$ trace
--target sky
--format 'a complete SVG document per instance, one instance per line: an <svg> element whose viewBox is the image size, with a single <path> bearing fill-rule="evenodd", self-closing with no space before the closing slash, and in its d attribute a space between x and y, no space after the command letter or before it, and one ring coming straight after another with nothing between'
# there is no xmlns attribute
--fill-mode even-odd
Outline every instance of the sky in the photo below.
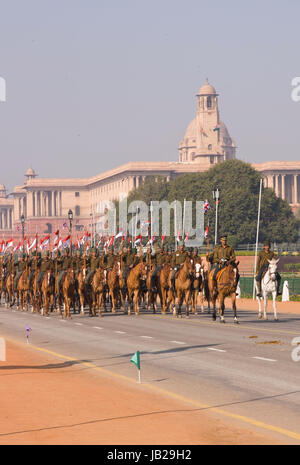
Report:
<svg viewBox="0 0 300 465"><path fill-rule="evenodd" d="M0 0L0 76L6 80L6 102L0 102L0 142L1 170L0 181L11 191L15 185L23 184L25 171L31 166L42 177L90 177L131 161L178 161L178 144L196 113L196 93L207 78L218 91L220 114L237 146L237 157L250 163L277 160L300 160L299 141L300 102L292 101L292 79L300 75L300 47L299 32L300 2L296 0L233 1L168 0Z"/></svg>

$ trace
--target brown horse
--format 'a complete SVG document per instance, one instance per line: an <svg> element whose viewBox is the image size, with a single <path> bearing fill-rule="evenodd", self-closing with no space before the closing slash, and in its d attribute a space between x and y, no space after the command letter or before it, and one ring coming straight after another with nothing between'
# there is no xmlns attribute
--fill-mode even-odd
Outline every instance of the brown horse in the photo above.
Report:
<svg viewBox="0 0 300 465"><path fill-rule="evenodd" d="M209 283L210 295L213 306L213 313L212 317L215 322L216 318L216 299L218 295L219 301L219 307L218 312L220 316L220 321L225 323L224 315L225 305L225 298L230 296L232 304L232 308L234 313L234 322L238 323L236 308L236 292L238 281L238 264L227 263L218 273L217 276L217 284L213 279L214 270L211 270L209 274Z"/></svg>
<svg viewBox="0 0 300 465"><path fill-rule="evenodd" d="M158 272L157 274L158 292L160 297L162 314L166 314L167 306L167 299L169 288L169 278L171 267L172 266L168 263L164 263Z"/></svg>
<svg viewBox="0 0 300 465"><path fill-rule="evenodd" d="M186 311L186 317L189 318L189 307L191 299L192 283L192 279L193 265L190 258L186 258L186 259L182 267L177 272L175 276L175 286L178 308L177 317L182 317L181 312L181 308L183 303L185 303ZM176 315L176 308L173 312L174 315Z"/></svg>
<svg viewBox="0 0 300 465"><path fill-rule="evenodd" d="M14 277L15 277L14 273L9 273L5 281L5 289L7 297L6 300L6 305L12 307L14 304L15 300L14 281Z"/></svg>
<svg viewBox="0 0 300 465"><path fill-rule="evenodd" d="M28 303L29 282L29 271L28 269L23 271L18 281L17 288L18 299L18 303L21 307L22 310L24 310L28 311L28 307L29 301Z"/></svg>
<svg viewBox="0 0 300 465"><path fill-rule="evenodd" d="M112 313L115 313L118 302L119 302L120 299L123 306L122 292L121 294L120 286L120 282L119 275L120 271L119 264L116 260L113 266L108 272L107 281L109 291L109 295L111 299L112 305Z"/></svg>
<svg viewBox="0 0 300 465"><path fill-rule="evenodd" d="M99 316L102 316L101 308L103 305L106 312L105 291L106 293L106 271L102 268L98 268L94 274L92 278L91 287L92 292L91 293L90 316L96 316L96 312L95 310L97 306L98 312Z"/></svg>
<svg viewBox="0 0 300 465"><path fill-rule="evenodd" d="M55 285L53 271L49 270L45 272L41 282L39 295L40 297L41 313L42 315L46 314L48 317L49 313L49 309L50 305L53 309L54 291L54 289Z"/></svg>
<svg viewBox="0 0 300 465"><path fill-rule="evenodd" d="M146 281L147 277L147 267L145 263L141 262L133 268L129 273L127 278L128 300L128 316L131 312L131 307L134 303L135 314L138 315L139 313L139 301L143 290L142 281Z"/></svg>
<svg viewBox="0 0 300 465"><path fill-rule="evenodd" d="M59 297L58 302L59 312L62 319L63 317L61 310L61 302L63 299L64 305L64 315L65 317L71 319L70 310L71 303L74 299L76 289L75 284L75 274L73 269L68 269L62 279L61 285L62 289L62 293Z"/></svg>
<svg viewBox="0 0 300 465"><path fill-rule="evenodd" d="M157 302L158 290L157 281L153 278L153 274L155 267L155 265L151 265L151 270L149 269L146 281L147 295L147 305L148 311L150 308L152 304L153 309L153 313L156 313L157 307Z"/></svg>

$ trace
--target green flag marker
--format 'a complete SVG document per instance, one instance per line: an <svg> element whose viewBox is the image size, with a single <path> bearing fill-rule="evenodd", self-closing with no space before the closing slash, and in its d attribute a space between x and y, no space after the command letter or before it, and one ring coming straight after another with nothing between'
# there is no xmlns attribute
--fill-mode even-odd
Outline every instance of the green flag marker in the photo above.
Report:
<svg viewBox="0 0 300 465"><path fill-rule="evenodd" d="M139 375L139 383L141 383L140 366L140 353L138 350L133 356L130 361L131 362L135 364L137 366Z"/></svg>

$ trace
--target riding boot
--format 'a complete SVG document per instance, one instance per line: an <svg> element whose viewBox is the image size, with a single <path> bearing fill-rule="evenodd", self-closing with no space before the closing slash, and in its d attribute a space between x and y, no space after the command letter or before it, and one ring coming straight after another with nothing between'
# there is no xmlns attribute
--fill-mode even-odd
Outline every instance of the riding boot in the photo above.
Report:
<svg viewBox="0 0 300 465"><path fill-rule="evenodd" d="M256 281L257 283L257 297L262 297L261 290L261 281Z"/></svg>
<svg viewBox="0 0 300 465"><path fill-rule="evenodd" d="M281 296L282 294L280 291L280 280L277 280L277 296Z"/></svg>

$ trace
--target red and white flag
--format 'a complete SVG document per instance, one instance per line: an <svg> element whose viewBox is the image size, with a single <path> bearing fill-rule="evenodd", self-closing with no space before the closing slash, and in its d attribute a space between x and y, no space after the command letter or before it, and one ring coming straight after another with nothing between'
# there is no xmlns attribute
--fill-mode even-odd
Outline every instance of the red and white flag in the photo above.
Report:
<svg viewBox="0 0 300 465"><path fill-rule="evenodd" d="M209 225L207 225L204 236L205 238L206 239L209 235Z"/></svg>
<svg viewBox="0 0 300 465"><path fill-rule="evenodd" d="M188 241L189 237L189 233L187 233L185 238L184 241L184 242Z"/></svg>
<svg viewBox="0 0 300 465"><path fill-rule="evenodd" d="M50 240L50 235L46 235L48 236L45 236L45 238L41 239L40 244L40 249L43 250L47 247L48 244L49 246Z"/></svg>
<svg viewBox="0 0 300 465"><path fill-rule="evenodd" d="M29 247L28 251L29 249L29 251L36 246L37 242L37 235L36 233L35 238L32 243Z"/></svg>
<svg viewBox="0 0 300 465"><path fill-rule="evenodd" d="M11 247L13 247L13 240L12 238L8 240L5 245L6 245L6 249L4 250L6 250Z"/></svg>
<svg viewBox="0 0 300 465"><path fill-rule="evenodd" d="M68 248L70 245L70 240L71 236L69 234L67 237L63 239L62 244L63 248Z"/></svg>
<svg viewBox="0 0 300 465"><path fill-rule="evenodd" d="M55 246L58 244L59 238L59 231L58 229L55 233L55 237L53 243L54 247Z"/></svg>

